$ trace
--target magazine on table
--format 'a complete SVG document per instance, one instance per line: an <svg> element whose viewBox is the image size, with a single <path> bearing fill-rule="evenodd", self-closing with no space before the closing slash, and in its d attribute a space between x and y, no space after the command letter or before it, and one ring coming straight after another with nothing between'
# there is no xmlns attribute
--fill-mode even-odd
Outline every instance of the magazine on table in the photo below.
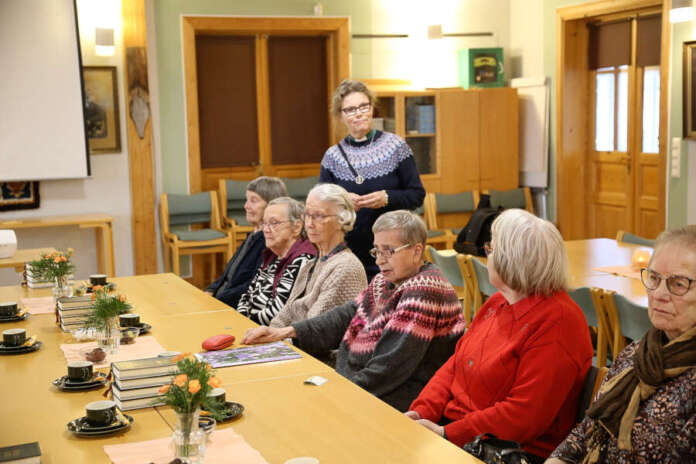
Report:
<svg viewBox="0 0 696 464"><path fill-rule="evenodd" d="M263 344L216 351L209 351L196 354L196 356L199 360L207 362L214 368L226 367L240 365L287 360L301 358L301 354L297 352L291 347L282 342L275 342L273 343Z"/></svg>

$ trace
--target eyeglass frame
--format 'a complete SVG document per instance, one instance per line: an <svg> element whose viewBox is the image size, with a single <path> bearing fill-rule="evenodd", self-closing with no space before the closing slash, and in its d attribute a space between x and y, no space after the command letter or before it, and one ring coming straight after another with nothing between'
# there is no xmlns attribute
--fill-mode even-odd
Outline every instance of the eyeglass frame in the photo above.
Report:
<svg viewBox="0 0 696 464"><path fill-rule="evenodd" d="M363 114L367 114L372 107L372 103L366 102L356 106L341 108L341 113L347 117L352 117L358 114L358 113Z"/></svg>
<svg viewBox="0 0 696 464"><path fill-rule="evenodd" d="M312 223L323 223L324 220L329 217L338 217L338 215L336 214L318 214L320 215L313 214L309 214L305 212L302 216L303 220L307 223L307 218L311 219Z"/></svg>
<svg viewBox="0 0 696 464"><path fill-rule="evenodd" d="M669 293L675 296L683 296L687 294L691 289L694 282L696 282L696 279L692 279L685 276L677 275L671 275L666 277L659 273L655 271L648 268L642 268L640 271L641 278L641 282L647 290L653 291L659 288L663 280L665 281L666 287ZM684 293L675 293L672 289L670 281L673 282L675 278L680 279L684 279L689 283ZM646 281L648 273L653 273L658 276L659 280L656 286L652 288L647 285Z"/></svg>
<svg viewBox="0 0 696 464"><path fill-rule="evenodd" d="M270 231L276 231L278 227L279 226L284 223L294 222L291 220L283 220L285 221L280 221L273 223L267 223L263 222L259 223L260 230L264 230L267 226Z"/></svg>
<svg viewBox="0 0 696 464"><path fill-rule="evenodd" d="M369 255L375 259L377 259L379 255L384 257L388 260L392 258L397 252L410 247L414 246L414 244L405 244L393 249L389 248L386 250L380 250L376 247L369 250Z"/></svg>

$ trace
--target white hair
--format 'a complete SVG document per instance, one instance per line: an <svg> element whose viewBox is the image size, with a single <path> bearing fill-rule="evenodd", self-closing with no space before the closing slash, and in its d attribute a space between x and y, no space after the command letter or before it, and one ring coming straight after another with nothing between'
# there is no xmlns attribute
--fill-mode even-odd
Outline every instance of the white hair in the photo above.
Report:
<svg viewBox="0 0 696 464"><path fill-rule="evenodd" d="M315 196L319 201L332 203L336 207L338 220L342 227L343 232L346 233L352 230L356 219L356 213L352 201L348 192L342 187L335 184L324 183L318 184L309 191L308 196Z"/></svg>

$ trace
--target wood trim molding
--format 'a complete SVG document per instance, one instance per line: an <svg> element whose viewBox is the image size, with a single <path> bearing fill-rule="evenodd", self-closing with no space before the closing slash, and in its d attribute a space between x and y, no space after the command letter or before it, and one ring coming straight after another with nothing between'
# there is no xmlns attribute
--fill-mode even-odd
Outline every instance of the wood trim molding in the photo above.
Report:
<svg viewBox="0 0 696 464"><path fill-rule="evenodd" d="M669 111L669 88L671 64L671 25L669 21L670 0L664 0L662 7L661 49L660 98L659 147L660 154L658 163L658 211L660 206L664 207L664 214L662 217L662 227L659 229L664 229L667 223L668 206L666 196L666 163L669 145L668 141L669 135L668 129Z"/></svg>
<svg viewBox="0 0 696 464"><path fill-rule="evenodd" d="M557 10L557 17L564 21L586 18L638 10L645 8L651 8L662 6L662 0L600 0L602 1L591 2L559 8Z"/></svg>
<svg viewBox="0 0 696 464"><path fill-rule="evenodd" d="M126 120L127 140L129 163L129 174L131 193L131 219L135 275L158 273L157 263L155 219L155 197L152 140L152 127L149 100L149 91L147 67L147 42L145 8L143 0L122 0L124 66L124 87L128 110Z"/></svg>

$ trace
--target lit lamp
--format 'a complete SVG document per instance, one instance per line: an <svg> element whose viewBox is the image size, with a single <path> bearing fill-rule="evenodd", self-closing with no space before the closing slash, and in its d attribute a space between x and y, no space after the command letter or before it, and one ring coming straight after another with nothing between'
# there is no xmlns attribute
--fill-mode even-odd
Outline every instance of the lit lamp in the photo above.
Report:
<svg viewBox="0 0 696 464"><path fill-rule="evenodd" d="M638 270L647 267L648 264L651 257L651 251L644 249L638 249L634 251L632 258L632 265L633 269Z"/></svg>
<svg viewBox="0 0 696 464"><path fill-rule="evenodd" d="M670 23L676 23L680 22L691 21L694 17L694 11L693 7L692 0L672 0L671 4L670 15Z"/></svg>
<svg viewBox="0 0 696 464"><path fill-rule="evenodd" d="M114 28L96 28L95 33L95 54L99 56L113 56L115 52L114 39Z"/></svg>

